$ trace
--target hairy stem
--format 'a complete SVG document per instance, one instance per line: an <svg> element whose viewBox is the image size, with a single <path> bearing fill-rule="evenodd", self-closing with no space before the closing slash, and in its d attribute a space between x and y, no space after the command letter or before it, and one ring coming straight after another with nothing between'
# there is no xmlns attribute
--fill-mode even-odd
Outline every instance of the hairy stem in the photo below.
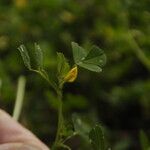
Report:
<svg viewBox="0 0 150 150"><path fill-rule="evenodd" d="M55 145L59 142L60 134L62 128L63 122L63 118L62 105L63 107L62 98L62 91L61 88L58 92L57 90L57 94L59 102L58 115L58 124L56 136L55 141Z"/></svg>
<svg viewBox="0 0 150 150"><path fill-rule="evenodd" d="M25 77L21 76L20 78L19 76L18 84L17 93L14 109L13 114L13 118L16 120L18 120L20 115L23 103L23 100L25 91L25 87L26 81Z"/></svg>
<svg viewBox="0 0 150 150"><path fill-rule="evenodd" d="M42 76L41 77L43 77L49 83L55 91L57 91L57 86L56 83L49 79L48 75L44 74L45 73L38 70L30 69L30 71L32 71L37 73ZM45 72L46 73L46 72Z"/></svg>
<svg viewBox="0 0 150 150"><path fill-rule="evenodd" d="M64 143L73 137L79 134L76 132L74 132L74 133L66 138L62 143Z"/></svg>

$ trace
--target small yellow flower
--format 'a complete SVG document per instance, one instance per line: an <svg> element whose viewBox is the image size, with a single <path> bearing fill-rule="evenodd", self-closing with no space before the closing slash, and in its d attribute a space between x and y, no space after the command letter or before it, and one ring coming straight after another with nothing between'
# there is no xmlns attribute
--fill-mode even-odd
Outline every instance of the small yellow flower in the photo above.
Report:
<svg viewBox="0 0 150 150"><path fill-rule="evenodd" d="M74 82L77 77L78 71L78 70L77 66L76 66L72 68L67 74L64 78L64 81L67 82Z"/></svg>

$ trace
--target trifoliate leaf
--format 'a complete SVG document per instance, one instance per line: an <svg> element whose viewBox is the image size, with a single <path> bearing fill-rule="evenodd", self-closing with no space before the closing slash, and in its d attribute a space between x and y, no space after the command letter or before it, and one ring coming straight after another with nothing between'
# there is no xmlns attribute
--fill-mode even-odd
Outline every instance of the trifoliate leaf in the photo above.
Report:
<svg viewBox="0 0 150 150"><path fill-rule="evenodd" d="M20 45L18 49L20 52L25 66L29 69L31 69L31 67L30 58L27 50L25 46L24 45Z"/></svg>
<svg viewBox="0 0 150 150"><path fill-rule="evenodd" d="M22 45L18 48L20 52L25 65L29 70L35 72L39 74L47 81L48 81L51 86L55 89L57 89L57 85L53 78L49 76L45 70L44 71L43 64L43 55L42 50L41 50L39 45L35 44L35 50L34 55L32 61L31 60L30 62L30 58L27 50L24 45ZM33 63L34 62L33 60L35 57L36 64ZM31 67L34 66L35 66L35 69ZM32 62L32 65L31 63Z"/></svg>
<svg viewBox="0 0 150 150"><path fill-rule="evenodd" d="M105 150L105 147L104 136L101 128L100 125L96 125L90 132L89 134L89 138L91 142L93 149L94 150Z"/></svg>
<svg viewBox="0 0 150 150"><path fill-rule="evenodd" d="M57 63L58 61L57 70L59 78L64 78L70 69L70 67L67 60L63 54L64 53L57 53Z"/></svg>
<svg viewBox="0 0 150 150"><path fill-rule="evenodd" d="M89 70L92 71L96 72L100 72L102 71L102 67L105 65L106 61L106 57L104 53L99 47L95 46L94 45L88 53L86 53L88 52L76 43L72 42L73 55L75 63L79 66Z"/></svg>
<svg viewBox="0 0 150 150"><path fill-rule="evenodd" d="M34 55L37 69L42 70L43 68L43 54L42 50L39 45L35 43Z"/></svg>

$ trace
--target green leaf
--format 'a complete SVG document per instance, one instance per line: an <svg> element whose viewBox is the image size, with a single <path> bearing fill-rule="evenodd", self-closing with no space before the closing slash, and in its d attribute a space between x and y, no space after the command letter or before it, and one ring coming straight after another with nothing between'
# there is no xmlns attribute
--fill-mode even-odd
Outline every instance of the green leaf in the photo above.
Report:
<svg viewBox="0 0 150 150"><path fill-rule="evenodd" d="M141 130L140 133L139 137L140 136L141 149L144 150L149 150L150 148L150 143L148 139L148 138L144 132L144 131Z"/></svg>
<svg viewBox="0 0 150 150"><path fill-rule="evenodd" d="M90 132L89 134L89 138L90 138L93 149L94 150L105 150L105 147L104 136L100 125L96 125Z"/></svg>
<svg viewBox="0 0 150 150"><path fill-rule="evenodd" d="M44 70L43 67L43 54L41 49L39 45L35 43L35 47L34 51L33 56L35 59L35 64L36 70ZM22 45L18 48L20 52L25 65L30 71L31 69L31 61L27 50L25 46L23 45Z"/></svg>
<svg viewBox="0 0 150 150"><path fill-rule="evenodd" d="M81 137L87 141L90 141L88 139L88 135L91 128L91 127L87 122L80 118L82 117L78 116L80 115L74 114L72 115L72 119L74 127L75 132L81 136Z"/></svg>
<svg viewBox="0 0 150 150"><path fill-rule="evenodd" d="M35 43L35 46L34 53L36 65L39 70L42 70L43 68L43 53L39 45Z"/></svg>
<svg viewBox="0 0 150 150"><path fill-rule="evenodd" d="M97 46L93 46L89 52L90 53L85 52L87 51L81 47L76 43L72 42L73 55L75 63L79 66L89 70L92 71L96 72L100 72L102 71L102 67L106 64L106 56L103 51L104 50L102 50L98 47Z"/></svg>
<svg viewBox="0 0 150 150"><path fill-rule="evenodd" d="M73 42L72 43L72 47L74 60L77 65L78 63L82 62L83 58L84 60L87 54L86 50L79 46L77 43Z"/></svg>
<svg viewBox="0 0 150 150"><path fill-rule="evenodd" d="M31 68L30 58L27 50L25 46L24 45L20 45L18 49L20 52L25 66L30 70Z"/></svg>
<svg viewBox="0 0 150 150"><path fill-rule="evenodd" d="M55 90L57 89L57 85L53 78L50 78L46 71L44 70L43 65L43 55L42 50L41 50L39 45L35 44L35 47L34 56L31 58L35 57L36 65L35 64L36 69L35 69L31 67L31 62L32 62L32 66L34 65L33 63L34 61L30 61L30 58L27 50L25 46L23 45L22 45L18 48L20 52L25 65L29 70L37 73L41 75Z"/></svg>
<svg viewBox="0 0 150 150"><path fill-rule="evenodd" d="M57 71L59 78L64 78L66 74L67 74L70 69L70 67L67 60L63 54L64 53L59 53L61 52L57 53L57 59L58 63L57 67Z"/></svg>
<svg viewBox="0 0 150 150"><path fill-rule="evenodd" d="M78 66L80 66L91 71L96 72L101 72L102 70L99 66L91 64L84 63L80 63L80 65Z"/></svg>
<svg viewBox="0 0 150 150"><path fill-rule="evenodd" d="M96 65L100 67L104 66L106 63L106 56L103 51L103 50L96 46L93 46L90 51L86 57L83 61L85 63L92 64Z"/></svg>

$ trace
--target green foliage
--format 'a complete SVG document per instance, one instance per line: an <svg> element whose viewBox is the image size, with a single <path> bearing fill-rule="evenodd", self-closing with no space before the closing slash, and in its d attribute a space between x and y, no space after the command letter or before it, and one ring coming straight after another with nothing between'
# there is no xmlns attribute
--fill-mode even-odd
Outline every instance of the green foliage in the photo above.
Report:
<svg viewBox="0 0 150 150"><path fill-rule="evenodd" d="M72 42L72 47L74 60L76 64L79 64L84 58L85 60L85 58L87 54L87 52L85 51L86 50L81 47L76 43Z"/></svg>
<svg viewBox="0 0 150 150"><path fill-rule="evenodd" d="M89 102L88 102L86 97L83 97L85 96L74 94L68 93L64 95L64 104L63 108L64 106L64 111L68 112L74 109L84 110L85 109L88 107L89 107Z"/></svg>
<svg viewBox="0 0 150 150"><path fill-rule="evenodd" d="M51 146L55 135L57 118L57 114L49 101L49 96L45 92L50 90L50 87L38 77L31 74L22 66L21 60L16 49L20 43L27 43L29 55L31 58L31 67L33 62L30 54L35 40L44 51L44 67L50 79L56 74L55 68L57 68L56 51L61 50L70 61L72 57L70 46L70 41L75 41L84 47L85 50L89 50L93 43L105 50L108 59L107 64L102 74L94 74L88 71L80 70L80 75L75 83L66 86L63 91L76 96L70 97L68 101L64 96L64 101L67 108L64 109L64 115L68 116L73 111L79 113L91 114L94 113L97 117L97 122L102 122L107 128L106 133L109 139L110 145L113 145L112 149L122 150L123 149L139 149L140 140L137 136L138 130L143 129L149 138L149 134L150 98L150 74L148 70L150 55L150 35L149 24L150 20L149 9L149 0L127 0L123 1L115 0L88 0L84 1L64 0L45 0L41 1L19 0L0 0L0 78L2 82L0 97L0 107L11 113L14 105L14 100L16 96L16 85L18 77L23 73L27 78L27 85L25 99L25 108L22 115L23 121L33 132L47 144ZM75 149L84 150L89 150L88 147L82 148L83 141L80 142L80 148L77 149L78 139L69 144ZM77 106L80 100L77 95L83 95L88 104L81 107ZM130 142L126 142L124 139L129 139ZM121 147L117 145L127 145ZM130 130L134 130L134 134Z"/></svg>
<svg viewBox="0 0 150 150"><path fill-rule="evenodd" d="M58 79L60 83L64 81L63 80L66 75L70 69L70 66L68 62L63 53L57 53L57 64L58 62L57 67L57 71Z"/></svg>
<svg viewBox="0 0 150 150"><path fill-rule="evenodd" d="M93 128L93 123L91 121L89 122L86 120L80 117L79 115L75 114L72 117L72 118L74 126L75 133L79 135L85 140L87 144L91 144L91 148L94 150L106 150L106 146L105 143L106 143L104 139L104 135L102 129L100 125L94 125L94 126Z"/></svg>
<svg viewBox="0 0 150 150"><path fill-rule="evenodd" d="M24 63L26 67L30 70L31 68L30 58L27 50L25 46L23 45L22 45L18 48L20 52Z"/></svg>
<svg viewBox="0 0 150 150"><path fill-rule="evenodd" d="M35 67L37 71L41 71L41 73L44 69L43 68L43 53L39 45L35 43L34 54L33 52L33 57L32 59L35 59L35 64L31 64L31 59L28 52L25 46L24 45L20 45L18 49L19 49L20 52L24 63L26 67L30 70L35 70L31 67L34 66L35 66Z"/></svg>
<svg viewBox="0 0 150 150"><path fill-rule="evenodd" d="M147 136L144 132L144 131L141 130L139 135L140 139L141 147L142 150L150 150L150 142Z"/></svg>
<svg viewBox="0 0 150 150"><path fill-rule="evenodd" d="M106 62L106 57L104 53L101 49L96 46L93 46L88 54L87 51L81 47L76 43L72 42L72 46L73 52L74 60L76 64L91 71L97 72L101 72L102 70L102 68L101 68Z"/></svg>
<svg viewBox="0 0 150 150"><path fill-rule="evenodd" d="M97 125L93 128L92 129L89 134L89 137L91 141L92 147L93 145L93 150L105 150L106 149L105 145L104 136L100 125Z"/></svg>
<svg viewBox="0 0 150 150"><path fill-rule="evenodd" d="M64 120L62 108L63 108L62 96L63 83L64 85L65 81L64 79L66 75L69 71L70 70L70 66L67 61L63 53L57 53L57 63L58 61L57 67L57 71L58 85L55 86L55 82L51 82L54 80L49 80L49 77L46 72L43 68L43 53L39 45L35 44L35 50L34 55L36 62L36 66L37 70L31 68L30 59L28 52L25 47L25 46L22 45L18 48L20 52L25 65L28 69L35 72L40 74L54 89L57 95L57 99L55 98L54 97L52 93L51 97L50 103L55 109L58 109L58 126L55 141L52 148L54 150L60 147L62 147L66 149L70 149L66 144L65 146L64 141L69 137L71 137L75 134L70 135L70 134L67 127L66 129L65 122L65 120ZM88 65L90 68L90 63L92 63L96 65L100 64L101 59L102 58L98 56L104 54L103 52L100 52L100 50L98 47L94 47L85 58L86 63L87 61L87 69L92 70L88 68ZM74 126L76 131L85 138L88 136L86 135L85 137L84 135L86 131L85 130L88 130L88 125L86 129L86 124L82 124L82 123L79 117L75 117L74 115L73 120ZM79 52L76 53L76 46L74 50L73 48L73 53L75 54L74 58L81 58L82 56L82 51L81 53ZM80 51L82 49L84 49L80 47ZM54 101L57 100L57 102Z"/></svg>
<svg viewBox="0 0 150 150"><path fill-rule="evenodd" d="M91 128L91 126L85 121L82 120L84 119L80 119L82 118L78 116L80 115L74 114L72 115L72 119L74 127L75 132L78 134L87 141L89 140L88 135Z"/></svg>
<svg viewBox="0 0 150 150"><path fill-rule="evenodd" d="M47 91L46 94L48 98L47 100L49 104L50 107L56 110L58 110L59 104L59 102L56 96L53 92L49 91Z"/></svg>
<svg viewBox="0 0 150 150"><path fill-rule="evenodd" d="M43 70L43 53L39 45L35 43L34 56L35 54L36 65L38 70Z"/></svg>
<svg viewBox="0 0 150 150"><path fill-rule="evenodd" d="M57 87L58 89L56 81L48 76L47 72L44 70L43 65L43 53L39 45L35 44L34 56L33 57L35 60L36 61L34 65L33 63L31 67L30 59L31 60L27 50L25 46L23 45L22 45L18 48L21 54L23 61L25 65L29 70L37 73L41 75L56 91ZM35 66L36 69L32 68L32 66Z"/></svg>

